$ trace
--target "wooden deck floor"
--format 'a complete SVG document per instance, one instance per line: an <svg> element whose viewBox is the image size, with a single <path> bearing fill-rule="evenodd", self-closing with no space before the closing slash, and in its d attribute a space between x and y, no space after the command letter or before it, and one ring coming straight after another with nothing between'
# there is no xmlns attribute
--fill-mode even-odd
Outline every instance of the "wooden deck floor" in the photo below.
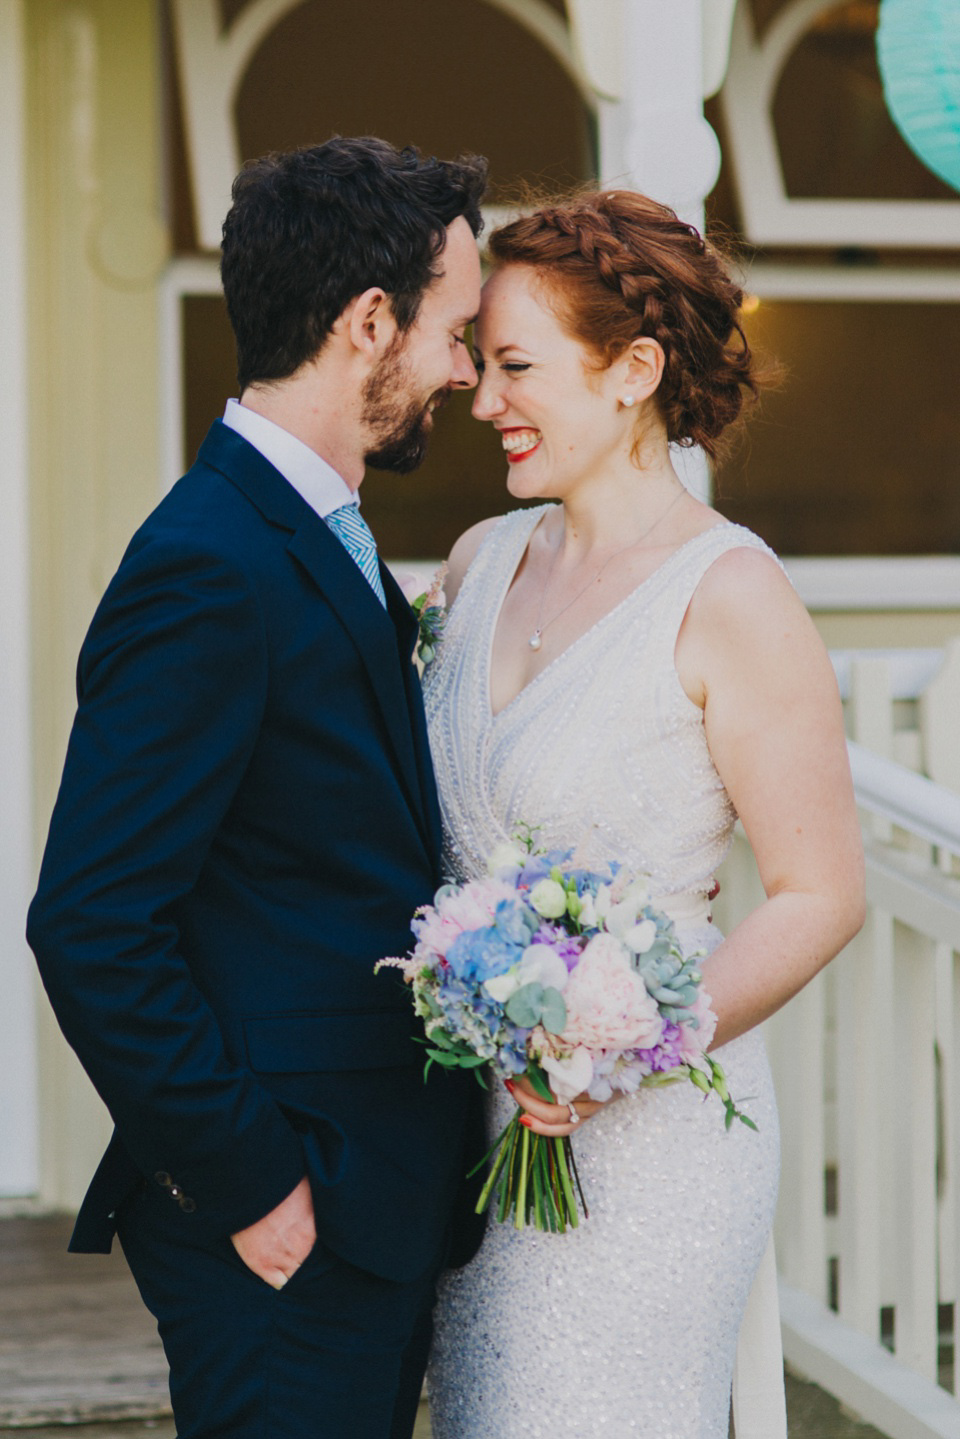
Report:
<svg viewBox="0 0 960 1439"><path fill-rule="evenodd" d="M176 1439L169 1408L165 1362L152 1319L143 1307L119 1249L111 1256L69 1256L65 1250L72 1222L67 1216L0 1219L0 1436L20 1435L22 1439L64 1439L66 1425L77 1439ZM843 1415L831 1398L815 1387L788 1376L788 1400L791 1439L883 1439L876 1430ZM414 1439L430 1439L429 1419L424 1408Z"/></svg>

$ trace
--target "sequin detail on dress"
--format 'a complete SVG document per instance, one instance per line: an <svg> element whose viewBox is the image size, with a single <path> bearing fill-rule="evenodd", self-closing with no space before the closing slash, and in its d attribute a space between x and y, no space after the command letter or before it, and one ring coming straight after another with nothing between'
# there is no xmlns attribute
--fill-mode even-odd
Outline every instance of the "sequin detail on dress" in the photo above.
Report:
<svg viewBox="0 0 960 1439"><path fill-rule="evenodd" d="M743 1310L772 1225L779 1165L777 1115L762 1039L755 1031L718 1051L735 1097L753 1096L747 1108L761 1131L724 1130L722 1110L685 1085L620 1100L576 1132L576 1154L592 1215L576 1232L557 1237L492 1223L477 1259L442 1282L429 1384L434 1439L726 1439L733 1363ZM522 820L542 823L544 844L571 847L587 867L614 860L650 874L658 895L704 896L730 843L735 814L707 750L701 711L686 697L674 668L674 644L692 594L714 559L734 547L767 548L751 531L721 523L682 546L651 577L548 666L496 717L490 712L489 657L501 604L534 527L547 507L511 513L492 530L465 578L426 687L427 714L443 812L447 874L464 879L482 872L486 854ZM685 947L713 949L722 936L703 923L680 927ZM514 1109L505 1092L491 1096L488 1121L492 1137Z"/></svg>

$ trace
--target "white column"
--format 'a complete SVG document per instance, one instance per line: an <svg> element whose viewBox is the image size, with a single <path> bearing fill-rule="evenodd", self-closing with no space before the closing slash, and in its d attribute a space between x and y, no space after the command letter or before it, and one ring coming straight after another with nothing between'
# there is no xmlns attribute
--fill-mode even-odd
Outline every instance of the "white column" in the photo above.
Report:
<svg viewBox="0 0 960 1439"><path fill-rule="evenodd" d="M32 887L33 866L28 585L28 502L24 204L23 33L22 0L0 0L0 263L0 433L3 437L3 462L0 468L0 671L0 799L3 821L0 825L0 1196L29 1195L38 1188L37 1048L33 964L23 936L26 910Z"/></svg>
<svg viewBox="0 0 960 1439"><path fill-rule="evenodd" d="M599 101L600 178L603 183L628 185L673 208L682 218L703 230L705 199L717 180L721 155L716 135L703 116L704 56L702 0L622 0L622 64L619 101ZM674 463L685 484L703 498L710 496L710 476L703 451L674 448Z"/></svg>

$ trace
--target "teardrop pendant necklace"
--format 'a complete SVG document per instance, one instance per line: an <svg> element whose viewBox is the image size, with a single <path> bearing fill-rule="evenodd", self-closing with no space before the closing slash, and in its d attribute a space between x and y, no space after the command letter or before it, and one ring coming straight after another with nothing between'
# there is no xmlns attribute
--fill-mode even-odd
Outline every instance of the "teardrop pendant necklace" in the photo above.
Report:
<svg viewBox="0 0 960 1439"><path fill-rule="evenodd" d="M590 580L559 610L545 621L543 619L543 608L546 595L560 549L555 551L541 591L538 609L536 626L528 641L530 650L537 651L541 648L543 631L560 617L599 580L607 567L614 559L644 542L663 521L686 492L685 488L678 482L679 487L670 502L658 517L640 537L610 554Z"/></svg>

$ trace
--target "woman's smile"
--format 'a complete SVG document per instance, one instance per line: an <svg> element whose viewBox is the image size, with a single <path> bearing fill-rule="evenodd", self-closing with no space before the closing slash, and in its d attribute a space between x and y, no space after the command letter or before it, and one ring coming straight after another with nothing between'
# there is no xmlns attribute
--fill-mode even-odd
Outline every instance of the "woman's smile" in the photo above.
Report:
<svg viewBox="0 0 960 1439"><path fill-rule="evenodd" d="M544 437L540 431L531 427L507 427L500 430L502 446L507 455L508 463L515 464L525 460L538 449Z"/></svg>

